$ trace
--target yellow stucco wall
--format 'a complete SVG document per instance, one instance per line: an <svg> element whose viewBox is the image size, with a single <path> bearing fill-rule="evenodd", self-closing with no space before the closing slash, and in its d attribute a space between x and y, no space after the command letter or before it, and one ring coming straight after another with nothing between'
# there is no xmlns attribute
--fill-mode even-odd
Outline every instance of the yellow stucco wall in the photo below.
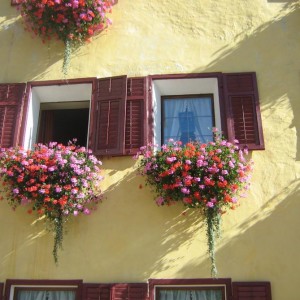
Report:
<svg viewBox="0 0 300 300"><path fill-rule="evenodd" d="M299 197L300 177L300 117L300 84L299 80L300 60L300 10L298 1L270 0L184 0L119 0L112 13L113 25L90 43L79 50L72 57L68 78L103 77L118 75L138 76L142 75L199 72L230 72L253 71L257 73L266 150L251 153L255 166L250 193L238 209L224 216L222 237L217 246L217 260L219 277L229 277L235 280L271 280L273 300L299 300L298 284L300 279ZM82 279L86 282L141 282L151 278L203 278L211 276L207 253L205 229L196 212L190 212L188 217L180 215L183 208L179 205L171 207L157 207L149 190L145 188L138 189L143 180L135 175L135 162L130 157L103 159L105 178L102 186L106 198L95 213L88 217L78 217L69 224L58 266L54 265L52 257L52 237L43 230L43 222L19 209L14 213L5 201L0 202L0 282L10 278L45 279ZM0 83L60 79L64 78L61 72L63 49L62 44L53 42L43 45L38 38L33 39L23 29L18 11L9 5L10 0L0 0Z"/></svg>

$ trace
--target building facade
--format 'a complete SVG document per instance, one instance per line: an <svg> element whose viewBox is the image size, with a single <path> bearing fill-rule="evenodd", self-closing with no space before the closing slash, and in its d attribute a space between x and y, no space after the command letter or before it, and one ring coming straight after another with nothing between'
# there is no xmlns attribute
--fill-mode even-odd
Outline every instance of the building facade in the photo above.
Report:
<svg viewBox="0 0 300 300"><path fill-rule="evenodd" d="M297 285L298 281L300 241L297 232L300 222L298 217L299 197L300 122L297 116L300 111L299 96L300 8L299 1L279 0L190 1L169 0L161 1L121 0L113 6L111 17L114 23L72 54L68 74L64 75L61 70L64 47L59 41L42 42L24 30L19 11L7 0L0 2L0 62L1 148L19 144L29 149L38 141L79 138L82 143L86 141L103 163L102 170L104 177L101 187L105 197L92 216L73 218L69 224L57 265L52 261L53 236L45 230L43 222L34 215L26 214L26 208L11 209L5 198L0 202L1 258L0 279L3 299L15 299L13 294L21 286L72 290L79 299L178 299L170 294L164 298L160 291L186 287L187 290L221 290L220 294L213 292L212 299L252 299L299 300ZM160 143L173 135L163 130L163 100L180 96L189 98L198 94L209 103L210 118L205 128L212 125L221 128L229 139L239 138L241 145L249 148L249 157L255 162L249 195L241 200L239 208L223 215L222 237L217 243L216 255L219 279L211 279L204 222L197 211L189 210L183 215L184 207L180 205L157 207L154 196L141 177L136 174L137 162L131 158L141 146L149 142ZM196 113L198 100L190 110ZM199 299L195 294L183 299ZM170 111L176 111L171 103ZM73 299L71 294L63 298Z"/></svg>

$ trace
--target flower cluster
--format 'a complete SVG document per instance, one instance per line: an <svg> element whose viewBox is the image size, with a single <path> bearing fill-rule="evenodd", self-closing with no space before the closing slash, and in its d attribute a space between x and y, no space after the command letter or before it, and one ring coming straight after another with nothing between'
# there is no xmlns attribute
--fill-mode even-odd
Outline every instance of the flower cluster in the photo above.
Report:
<svg viewBox="0 0 300 300"><path fill-rule="evenodd" d="M243 196L242 191L248 189L250 176L253 163L246 160L247 149L243 150L239 149L237 143L231 143L222 138L217 129L214 129L214 141L203 144L196 142L191 142L184 145L179 141L171 141L166 145L162 145L160 149L156 149L153 145L144 146L138 154L143 156L139 162L138 173L146 177L146 184L151 186L156 195L156 203L159 205L170 205L181 200L187 208L199 208L203 213L206 219L209 250L212 263L212 273L215 277L216 271L214 253L214 235L219 235L220 225L220 216L229 208L234 209L238 204L238 196Z"/></svg>
<svg viewBox="0 0 300 300"><path fill-rule="evenodd" d="M140 162L139 169L140 173L146 176L146 182L154 188L158 196L155 202L159 205L169 205L176 201L182 201L187 207L192 208L214 209L223 212L225 207L235 208L238 202L237 193L243 188L248 189L251 166L246 160L244 156L247 150L239 150L237 145L229 142L216 135L215 141L204 144L190 142L184 145L177 141L170 141L168 145L163 145L160 150L155 151L153 146L149 145L141 148L141 153L143 157Z"/></svg>
<svg viewBox="0 0 300 300"><path fill-rule="evenodd" d="M21 13L25 21L26 27L28 30L41 37L44 41L54 37L62 41L66 44L66 52L70 51L70 46L77 46L85 42L90 40L90 38L102 30L111 23L110 19L106 17L107 13L111 12L113 0L17 0L17 3L20 4Z"/></svg>
<svg viewBox="0 0 300 300"><path fill-rule="evenodd" d="M29 213L35 211L38 215L43 216L55 226L57 242L56 247L61 245L62 236L57 235L58 231L63 229L56 227L58 223L72 215L76 216L81 213L88 215L101 198L99 187L99 183L102 178L99 173L101 162L89 151L83 147L79 147L71 143L67 146L53 142L48 145L38 144L34 150L25 150L18 148L1 149L0 156L0 173L10 204L14 209L20 205L29 205Z"/></svg>

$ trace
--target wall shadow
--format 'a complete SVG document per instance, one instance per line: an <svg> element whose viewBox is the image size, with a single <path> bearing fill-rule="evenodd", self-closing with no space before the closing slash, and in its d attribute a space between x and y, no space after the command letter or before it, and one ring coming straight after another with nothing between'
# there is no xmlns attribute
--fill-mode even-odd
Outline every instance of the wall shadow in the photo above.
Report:
<svg viewBox="0 0 300 300"><path fill-rule="evenodd" d="M215 53L214 52L215 59L205 68L205 72L215 72L213 71L229 72L256 71L258 80L258 86L260 94L261 108L263 115L266 121L280 110L285 111L292 110L293 120L286 120L283 115L276 116L276 122L284 124L275 133L273 129L265 127L265 132L282 137L285 135L284 129L295 128L297 136L296 160L300 161L300 144L299 140L300 130L300 119L298 115L300 108L299 96L300 92L299 77L300 79L298 54L300 51L300 32L291 29L300 27L300 3L291 1L285 5L279 15L271 21L259 27L252 31L246 32L236 37L236 44L233 48L231 44ZM198 68L195 72L203 72L203 68ZM268 136L265 134L265 140L268 141ZM266 148L271 147L271 145L266 144Z"/></svg>

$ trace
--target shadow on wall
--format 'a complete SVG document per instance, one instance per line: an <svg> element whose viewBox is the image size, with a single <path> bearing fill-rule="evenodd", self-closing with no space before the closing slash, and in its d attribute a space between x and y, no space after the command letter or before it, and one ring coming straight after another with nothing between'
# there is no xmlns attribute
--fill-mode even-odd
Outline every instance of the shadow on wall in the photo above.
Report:
<svg viewBox="0 0 300 300"><path fill-rule="evenodd" d="M213 54L216 58L205 68L205 72L219 71L226 72L257 71L258 87L260 92L261 106L262 111L266 120L278 114L276 124L282 123L278 129L281 132L273 132L273 128L269 129L271 134L278 137L279 139L285 135L284 130L290 128L295 128L297 133L297 149L296 160L300 160L300 144L299 140L300 130L300 118L298 117L300 110L300 104L299 100L300 88L299 81L300 77L299 70L300 66L298 56L300 49L300 32L294 29L300 27L300 3L290 2L285 5L277 18L251 32L246 32L237 37L235 46L230 45ZM288 111L292 112L288 114L294 116L293 120L287 120L284 113ZM195 72L203 72L203 69L196 69ZM269 92L265 95L263 91Z"/></svg>

